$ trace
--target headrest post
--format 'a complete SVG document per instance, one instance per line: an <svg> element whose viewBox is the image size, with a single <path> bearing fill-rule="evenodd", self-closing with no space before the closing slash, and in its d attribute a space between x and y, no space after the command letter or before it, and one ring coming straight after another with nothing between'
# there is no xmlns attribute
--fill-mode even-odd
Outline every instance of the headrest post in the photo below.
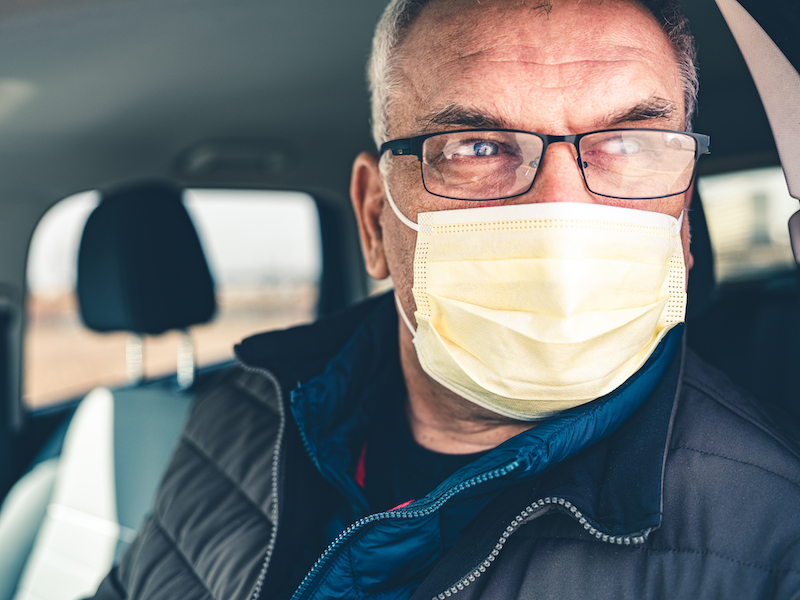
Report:
<svg viewBox="0 0 800 600"><path fill-rule="evenodd" d="M134 333L130 333L127 338L126 343L126 370L129 383L136 384L140 384L144 378L144 361L143 340L141 336Z"/></svg>
<svg viewBox="0 0 800 600"><path fill-rule="evenodd" d="M178 384L181 389L188 389L193 384L195 376L195 359L193 342L190 334L187 329L180 330L180 337L178 345L177 366L177 380Z"/></svg>

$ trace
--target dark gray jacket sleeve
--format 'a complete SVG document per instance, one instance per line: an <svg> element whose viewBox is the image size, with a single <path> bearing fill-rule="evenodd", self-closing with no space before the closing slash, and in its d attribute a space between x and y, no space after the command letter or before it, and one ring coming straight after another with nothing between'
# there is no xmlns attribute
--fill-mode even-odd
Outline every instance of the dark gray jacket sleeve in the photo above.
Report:
<svg viewBox="0 0 800 600"><path fill-rule="evenodd" d="M118 571L116 565L100 584L94 598L96 600L123 600L127 598L127 595L118 577Z"/></svg>
<svg viewBox="0 0 800 600"><path fill-rule="evenodd" d="M99 587L95 599L166 600L176 598L184 600L205 600L249 597L259 578L273 533L273 519L276 512L276 495L273 488L277 448L283 427L280 391L274 378L264 373L233 369L197 398L163 478L152 512L123 556L119 566L114 568Z"/></svg>

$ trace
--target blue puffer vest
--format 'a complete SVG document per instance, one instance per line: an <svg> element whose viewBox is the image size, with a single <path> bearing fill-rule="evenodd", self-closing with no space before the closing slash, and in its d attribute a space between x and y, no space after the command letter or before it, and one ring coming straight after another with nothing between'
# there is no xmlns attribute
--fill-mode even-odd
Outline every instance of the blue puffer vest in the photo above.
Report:
<svg viewBox="0 0 800 600"><path fill-rule="evenodd" d="M517 436L451 476L425 497L392 511L370 514L365 497L354 476L369 424L364 415L370 412L365 405L375 399L375 388L386 361L397 361L397 323L393 303L386 297L320 375L291 391L291 408L308 451L319 471L349 501L354 517L362 516L337 536L294 594L293 598L372 598L378 600L410 597L441 558L462 538L465 530L487 506L509 489L524 498L536 490L543 474L610 435L628 420L663 381L681 342L682 326L671 331L643 368L612 394L554 417ZM587 531L611 543L634 544L642 542L659 521L659 490L653 489L649 499L637 498L635 510L624 502L601 509L590 495L593 486L576 481L541 498L541 502L557 502ZM653 460L661 464L670 411L648 417L647 430L655 429ZM671 403L677 384L677 369L663 390ZM622 480L636 478L642 464L628 463L633 472L616 474ZM520 519L536 508L534 500L533 507L519 506ZM580 476L577 469L569 477Z"/></svg>

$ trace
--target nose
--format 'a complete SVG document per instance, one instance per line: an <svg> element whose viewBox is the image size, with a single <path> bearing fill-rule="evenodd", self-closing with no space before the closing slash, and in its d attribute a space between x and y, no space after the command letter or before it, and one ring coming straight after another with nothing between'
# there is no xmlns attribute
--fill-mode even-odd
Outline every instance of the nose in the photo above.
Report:
<svg viewBox="0 0 800 600"><path fill-rule="evenodd" d="M566 142L559 142L549 145L545 152L540 166L536 174L532 188L525 194L515 199L519 203L552 202L596 202L595 198L587 189L578 163L577 152L573 144Z"/></svg>

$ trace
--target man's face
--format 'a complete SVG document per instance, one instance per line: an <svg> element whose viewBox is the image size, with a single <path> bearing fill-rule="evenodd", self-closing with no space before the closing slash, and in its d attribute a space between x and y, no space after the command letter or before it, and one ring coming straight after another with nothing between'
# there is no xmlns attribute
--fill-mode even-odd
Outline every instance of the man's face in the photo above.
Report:
<svg viewBox="0 0 800 600"><path fill-rule="evenodd" d="M483 0L479 3L454 0L436 0L425 8L412 26L401 49L402 82L393 105L389 124L392 138L412 137L423 133L477 127L508 128L557 135L573 134L607 128L638 127L682 130L684 125L683 91L672 47L653 17L637 5L621 0L555 0L547 10L537 0ZM553 202L593 202L666 213L677 218L684 207L684 194L656 200L620 200L594 195L585 188L573 145L558 142L547 150L532 190L521 196L501 201L471 202L445 199L428 194L422 184L419 162L413 157L387 157L392 162L386 182L401 211L415 222L419 212L516 203ZM366 260L373 276L387 271L392 275L397 293L408 313L413 313L412 268L416 234L400 222L385 202L379 218L380 249ZM688 261L688 223L683 223L684 251Z"/></svg>

